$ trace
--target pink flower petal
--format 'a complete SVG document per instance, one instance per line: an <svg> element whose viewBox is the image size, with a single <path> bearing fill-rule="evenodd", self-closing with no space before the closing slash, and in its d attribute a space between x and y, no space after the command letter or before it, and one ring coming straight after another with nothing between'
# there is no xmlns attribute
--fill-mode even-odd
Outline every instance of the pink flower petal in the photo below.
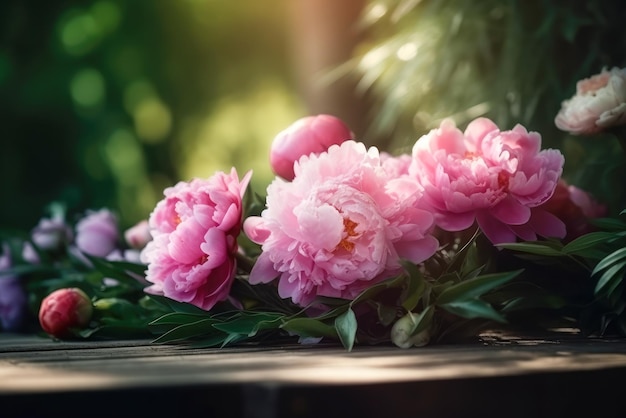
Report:
<svg viewBox="0 0 626 418"><path fill-rule="evenodd" d="M251 284L268 283L270 282L279 276L279 273L275 270L274 265L268 253L262 253L257 259L250 273L249 280Z"/></svg>
<svg viewBox="0 0 626 418"><path fill-rule="evenodd" d="M535 231L540 235L544 237L563 238L566 236L566 228L564 222L554 215L540 208L534 208L532 211L532 215L529 222Z"/></svg>
<svg viewBox="0 0 626 418"><path fill-rule="evenodd" d="M530 219L531 211L529 208L520 204L511 197L507 197L488 211L497 219L503 223L510 225L520 225L526 223Z"/></svg>
<svg viewBox="0 0 626 418"><path fill-rule="evenodd" d="M516 242L516 235L512 232L508 226L490 215L487 211L477 211L476 216L477 222L480 228L485 235L493 244L507 243Z"/></svg>

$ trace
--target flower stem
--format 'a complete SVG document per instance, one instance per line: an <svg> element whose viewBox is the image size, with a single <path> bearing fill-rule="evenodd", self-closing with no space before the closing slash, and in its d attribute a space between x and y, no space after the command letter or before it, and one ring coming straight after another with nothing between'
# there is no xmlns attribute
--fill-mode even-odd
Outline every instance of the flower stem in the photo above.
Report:
<svg viewBox="0 0 626 418"><path fill-rule="evenodd" d="M251 271L254 264L254 261L248 257L238 252L237 252L235 256L237 263L237 267L242 270L249 274Z"/></svg>

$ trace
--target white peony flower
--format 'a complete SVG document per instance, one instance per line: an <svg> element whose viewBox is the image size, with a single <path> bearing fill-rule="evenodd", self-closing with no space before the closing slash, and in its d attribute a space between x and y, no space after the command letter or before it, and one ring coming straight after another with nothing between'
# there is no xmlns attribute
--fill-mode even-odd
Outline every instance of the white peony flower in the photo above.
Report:
<svg viewBox="0 0 626 418"><path fill-rule="evenodd" d="M578 82L576 94L570 99L563 102L561 109L555 119L555 123L558 128L576 135L597 133L611 127L626 124L626 68L619 69L615 67L610 70L605 69L600 73Z"/></svg>

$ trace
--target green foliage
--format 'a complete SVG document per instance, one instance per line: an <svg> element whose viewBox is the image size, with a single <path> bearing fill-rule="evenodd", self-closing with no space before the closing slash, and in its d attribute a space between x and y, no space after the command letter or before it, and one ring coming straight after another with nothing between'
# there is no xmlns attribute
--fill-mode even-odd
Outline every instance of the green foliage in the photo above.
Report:
<svg viewBox="0 0 626 418"><path fill-rule="evenodd" d="M362 24L369 30L371 41L354 63L356 70L362 74L361 87L375 89L381 105L372 123L375 129L388 132L397 124L401 139L411 138L431 128L443 117L453 117L461 124L478 115L488 115L501 126L511 127L517 122L549 135L547 141L553 146L558 143L550 138L557 133L552 123L561 102L572 93L576 81L599 71L604 66L619 66L625 62L621 52L626 39L619 29L619 20L624 11L624 6L610 0L596 1L577 0L573 2L525 0L467 2L460 0L435 1L371 0L364 14Z"/></svg>
<svg viewBox="0 0 626 418"><path fill-rule="evenodd" d="M358 326L357 321L355 314L353 310L349 308L342 314L336 317L334 322L338 337L344 347L349 351L351 351L354 345L355 340Z"/></svg>
<svg viewBox="0 0 626 418"><path fill-rule="evenodd" d="M233 163L247 171L251 159L265 161L265 142L297 112L296 100L289 87L285 9L282 4L268 9L257 1L233 2L171 2L104 0L51 0L41 4L16 0L4 0L0 6L0 105L3 129L3 151L0 155L0 177L12 180L0 182L0 194L12 197L0 209L0 228L27 229L32 227L42 215L41 208L52 200L65 201L71 210L106 207L118 209L122 226L127 227L147 217L165 187L193 176L204 176L205 172L189 170L189 155L196 155L205 142L212 142L209 156L200 161L210 174L218 169L228 171ZM238 111L229 118L217 120L218 115L229 105ZM206 133L208 119L217 127ZM257 176L265 180L262 169L255 167ZM217 155L220 163L207 161Z"/></svg>
<svg viewBox="0 0 626 418"><path fill-rule="evenodd" d="M515 252L518 257L524 257L530 254L541 256L533 261L543 261L550 258L555 260L556 270L562 273L569 270L574 284L576 276L582 277L589 288L584 294L584 298L575 302L580 308L576 311L581 327L585 333L599 335L610 333L624 334L626 321L624 310L626 303L626 294L624 290L624 281L626 273L626 224L619 218L602 218L593 222L600 230L585 234L564 245L551 242L532 242L500 245L501 247ZM534 297L525 301L513 300L504 310L511 312L521 303L525 305L539 305L543 302L548 306L559 308L571 302L563 298L566 292L557 290L554 294Z"/></svg>
<svg viewBox="0 0 626 418"><path fill-rule="evenodd" d="M566 156L564 177L571 183L591 192L615 214L626 205L626 193L620 182L625 176L626 168L617 143L611 135L598 135L595 139L573 137L557 129L553 121L563 101L574 95L576 82L608 68L625 66L626 34L621 29L626 11L626 3L612 0L506 0L465 1L461 0L368 0L361 24L368 37L350 63L352 69L360 78L359 88L375 96L376 106L368 116L370 133L375 137L389 138L385 148L405 151L422 135L439 125L442 119L452 118L462 130L472 120L481 116L489 117L504 131L518 124L541 134L544 148L559 148Z"/></svg>

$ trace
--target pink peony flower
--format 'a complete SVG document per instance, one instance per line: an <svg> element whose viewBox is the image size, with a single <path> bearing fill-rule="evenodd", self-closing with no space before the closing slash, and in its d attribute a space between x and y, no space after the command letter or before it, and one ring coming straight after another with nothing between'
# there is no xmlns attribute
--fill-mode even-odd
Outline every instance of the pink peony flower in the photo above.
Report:
<svg viewBox="0 0 626 418"><path fill-rule="evenodd" d="M233 281L236 269L235 255L238 251L237 238L240 232L242 219L242 198L251 176L251 171L240 182L234 167L229 174L219 172L208 179L195 179L189 182L180 182L164 191L165 198L158 203L148 219L153 238L141 252L141 261L148 264L146 279L153 284L145 290L150 293L163 295L177 301L190 303L208 311L218 302L227 298Z"/></svg>
<svg viewBox="0 0 626 418"><path fill-rule="evenodd" d="M413 149L413 161L409 171L424 188L424 201L434 210L436 224L446 231L459 231L467 229L476 221L483 232L493 243L514 242L518 236L525 240L535 240L538 236L563 237L565 233L564 225L557 217L537 207L551 197L561 175L564 158L558 150L540 150L541 138L539 134L527 131L519 124L513 130L501 132L493 122L485 118L480 118L471 122L464 133L457 129L452 121L444 121L440 126L418 140Z"/></svg>
<svg viewBox="0 0 626 418"><path fill-rule="evenodd" d="M98 211L88 211L85 217L76 223L76 245L79 250L87 254L99 257L105 257L117 248L119 233L117 218L112 212L107 209L102 209Z"/></svg>
<svg viewBox="0 0 626 418"><path fill-rule="evenodd" d="M323 114L321 115L305 117L298 120L281 132L275 137L271 146L270 157L270 163L274 173L287 180L292 180L294 176L293 164L301 157L313 153L318 154L325 151L333 144L339 144L355 136L350 129L339 119L333 116Z"/></svg>
<svg viewBox="0 0 626 418"><path fill-rule="evenodd" d="M380 152L380 157L383 168L392 178L396 178L402 176L407 175L412 161L412 158L410 154L401 154L397 156L384 152Z"/></svg>
<svg viewBox="0 0 626 418"><path fill-rule="evenodd" d="M65 338L71 336L73 330L85 328L90 322L93 312L93 307L90 299L80 288L63 288L55 291L44 298L41 304L38 316L41 327L47 333L58 338Z"/></svg>
<svg viewBox="0 0 626 418"><path fill-rule="evenodd" d="M131 248L136 249L140 249L144 248L147 243L152 239L150 232L149 224L147 220L142 220L124 232L124 237L126 242Z"/></svg>
<svg viewBox="0 0 626 418"><path fill-rule="evenodd" d="M433 223L432 214L419 208L420 190L415 181L392 177L383 169L377 148L366 149L364 144L350 140L333 146L323 153L301 158L295 166L295 177L291 183L277 178L267 188L266 208L259 217L248 217L244 223L244 231L252 241L262 245L262 252L250 273L250 284L268 283L277 278L279 295L303 306L312 302L317 295L350 299L369 286L399 273L402 258L418 263L430 257L436 250L439 242L430 234Z"/></svg>
<svg viewBox="0 0 626 418"><path fill-rule="evenodd" d="M555 123L558 128L576 135L583 134L592 134L614 126L626 124L626 68L620 69L614 67L610 71L605 69L600 73L586 79L581 80L577 83L576 94L570 99L562 102L562 106L555 119Z"/></svg>

